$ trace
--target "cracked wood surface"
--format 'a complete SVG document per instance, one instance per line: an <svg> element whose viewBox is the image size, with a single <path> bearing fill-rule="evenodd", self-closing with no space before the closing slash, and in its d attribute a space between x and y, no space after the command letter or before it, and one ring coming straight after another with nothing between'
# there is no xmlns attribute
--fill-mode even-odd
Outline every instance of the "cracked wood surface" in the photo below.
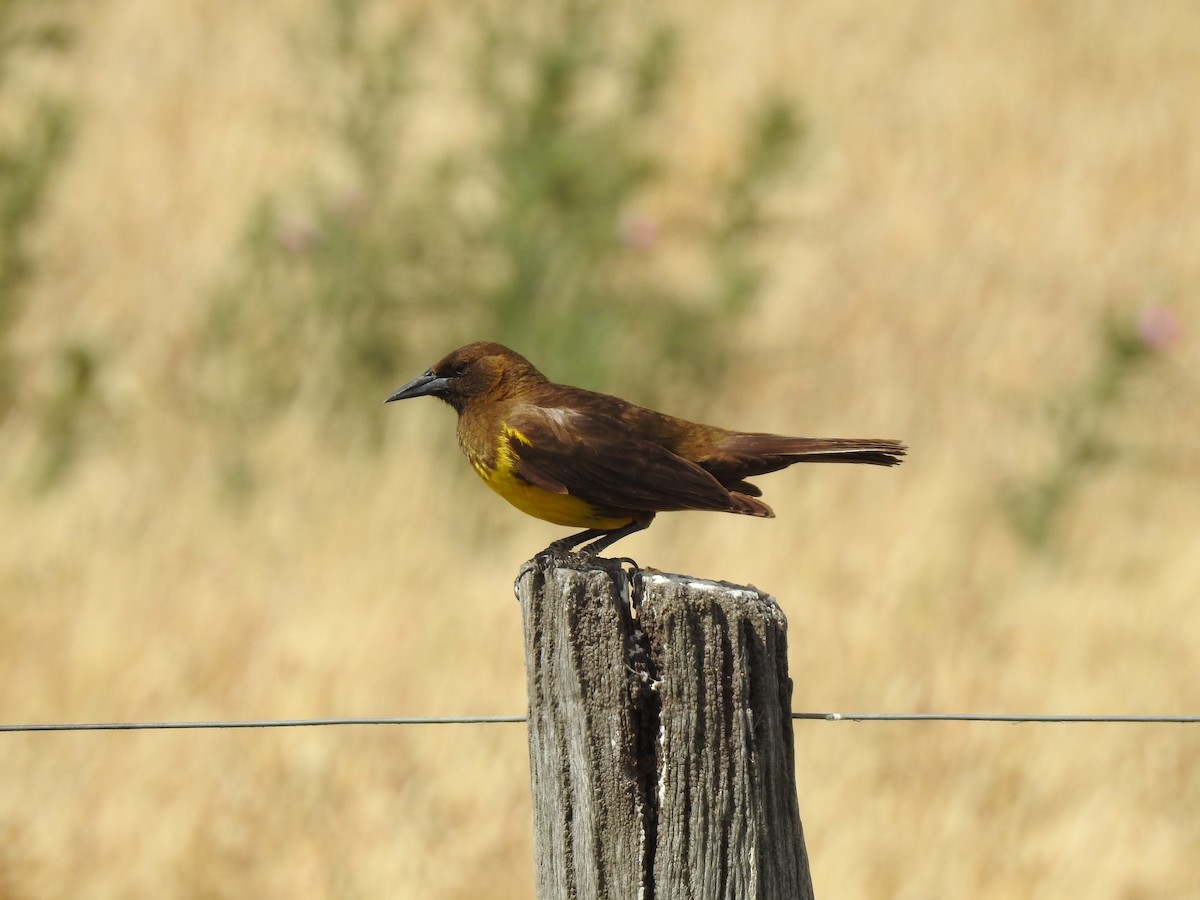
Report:
<svg viewBox="0 0 1200 900"><path fill-rule="evenodd" d="M537 896L543 900L563 898L730 898L811 899L812 890L796 794L785 617L773 598L752 588L623 567L621 561L542 555L524 566L515 585L523 613L529 698L529 728Z"/></svg>

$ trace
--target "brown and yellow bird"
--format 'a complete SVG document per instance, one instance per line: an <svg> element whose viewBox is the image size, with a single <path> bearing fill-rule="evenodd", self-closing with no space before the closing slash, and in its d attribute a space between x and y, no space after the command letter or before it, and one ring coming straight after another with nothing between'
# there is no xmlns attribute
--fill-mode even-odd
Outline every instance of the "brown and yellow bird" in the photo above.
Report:
<svg viewBox="0 0 1200 900"><path fill-rule="evenodd" d="M387 398L386 402L431 395L448 403L458 413L457 438L463 452L487 485L523 512L556 524L585 529L550 544L549 550L568 551L587 543L579 550L595 555L619 539L648 527L659 511L710 510L773 518L773 510L758 498L762 492L744 479L782 469L798 462L841 462L891 466L899 463L907 448L894 440L804 438L762 433L744 433L682 420L608 395L551 382L521 355L497 343L475 342L455 350Z"/></svg>

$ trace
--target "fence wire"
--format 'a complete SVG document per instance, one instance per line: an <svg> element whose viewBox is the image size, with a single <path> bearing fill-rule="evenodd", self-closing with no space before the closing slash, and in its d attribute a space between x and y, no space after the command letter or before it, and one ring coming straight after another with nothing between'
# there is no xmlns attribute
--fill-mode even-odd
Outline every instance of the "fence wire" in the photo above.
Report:
<svg viewBox="0 0 1200 900"><path fill-rule="evenodd" d="M341 717L298 719L128 722L0 724L0 732L67 732L242 729L350 726L486 725L527 723L527 717L519 715L470 715L466 716L360 717ZM1200 724L1200 716L1172 715L1034 715L975 713L868 713L794 712L791 719L836 722L959 722L1061 724Z"/></svg>

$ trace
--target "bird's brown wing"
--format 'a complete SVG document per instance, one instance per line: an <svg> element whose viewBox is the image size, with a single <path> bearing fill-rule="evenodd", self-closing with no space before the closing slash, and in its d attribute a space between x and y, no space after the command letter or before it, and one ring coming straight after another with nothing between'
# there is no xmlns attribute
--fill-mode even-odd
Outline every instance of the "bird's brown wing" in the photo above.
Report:
<svg viewBox="0 0 1200 900"><path fill-rule="evenodd" d="M516 461L516 475L528 482L552 493L567 493L605 510L630 511L715 510L769 517L774 513L762 502L725 489L715 477L701 467L636 434L618 420L566 407L552 408L529 406L512 411L505 419L509 434L509 449Z"/></svg>

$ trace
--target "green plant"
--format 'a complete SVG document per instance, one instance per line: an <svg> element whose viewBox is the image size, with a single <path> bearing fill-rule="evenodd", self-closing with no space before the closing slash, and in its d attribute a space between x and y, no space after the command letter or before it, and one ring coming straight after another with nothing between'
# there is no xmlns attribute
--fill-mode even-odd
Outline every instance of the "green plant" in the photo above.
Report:
<svg viewBox="0 0 1200 900"><path fill-rule="evenodd" d="M0 96L20 110L0 134L0 423L7 417L17 401L23 369L13 350L11 337L23 312L26 289L35 272L29 246L30 235L45 202L52 178L60 169L71 140L73 119L71 108L61 99L43 91L12 84L19 63L27 56L58 51L69 45L71 32L59 16L61 3L38 4L29 0L0 0Z"/></svg>
<svg viewBox="0 0 1200 900"><path fill-rule="evenodd" d="M649 190L674 177L651 135L676 69L678 34L665 24L625 41L617 39L616 17L629 9L591 0L561 0L522 20L507 11L483 20L475 81L490 135L476 164L494 190L494 214L474 228L477 254L492 257L499 276L480 299L480 331L525 350L557 376L587 384L625 386L635 381L646 398L651 372L666 362L684 366L690 378L718 378L730 350L730 329L758 292L763 269L754 256L754 243L766 227L763 205L773 181L787 169L803 131L794 107L779 97L765 99L747 128L738 167L721 183L706 186L711 215L666 226L642 205ZM706 268L702 277L683 283L665 273L658 260L684 246Z"/></svg>
<svg viewBox="0 0 1200 900"><path fill-rule="evenodd" d="M412 90L410 73L421 22L405 21L378 22L372 14L387 10L383 5L346 0L328 0L324 8L327 26L318 42L300 41L298 50L313 80L311 92L339 176L322 179L313 176L294 195L264 197L252 212L234 269L217 291L202 329L209 372L207 402L224 420L232 416L243 436L281 411L300 405L320 421L339 420L356 427L340 433L378 436L378 417L362 415L366 398L379 394L395 375L397 359L417 336L455 313L457 272L448 218L436 208L439 174L416 166L403 152L408 143L405 116Z"/></svg>
<svg viewBox="0 0 1200 900"><path fill-rule="evenodd" d="M1052 547L1059 520L1085 483L1101 467L1119 458L1120 444L1111 438L1112 420L1130 384L1178 338L1179 325L1172 312L1162 307L1148 309L1137 319L1111 317L1104 322L1100 354L1090 376L1055 407L1053 418L1057 454L1043 472L1020 483L1008 487L1004 496L1005 509L1017 534L1029 548L1040 551Z"/></svg>
<svg viewBox="0 0 1200 900"><path fill-rule="evenodd" d="M40 492L59 484L78 457L85 440L82 417L97 383L99 355L84 341L67 338L35 357L22 357L14 348L13 337L26 307L27 292L37 273L30 242L54 179L64 164L74 136L75 110L63 97L25 78L24 62L67 50L75 35L66 18L66 3L29 0L0 0L0 97L18 111L0 135L0 423L20 405L37 427L40 452L35 462L33 485ZM33 376L38 369L48 369L49 378L39 379ZM50 387L36 390L29 385L40 379Z"/></svg>
<svg viewBox="0 0 1200 900"><path fill-rule="evenodd" d="M34 489L40 492L51 489L60 483L80 457L86 440L84 425L86 414L94 408L97 382L101 368L101 359L96 349L87 342L64 343L57 348L51 359L53 366L53 387L40 400L37 413L42 449L34 475Z"/></svg>
<svg viewBox="0 0 1200 900"><path fill-rule="evenodd" d="M717 378L732 346L731 327L749 307L762 282L756 242L770 224L764 210L772 185L787 169L803 131L793 106L779 98L766 98L746 127L740 162L717 183L703 186L710 208L693 220L664 227L645 205L648 190L674 176L651 134L675 70L677 34L665 25L635 37L621 38L620 9L596 0L553 0L527 12L475 10L469 26L474 37L468 94L480 129L449 148L421 158L406 115L418 95L414 79L429 22L386 20L386 4L327 0L331 40L305 58L314 78L314 95L330 98L325 126L341 177L308 183L299 200L278 195L262 200L252 218L239 263L216 296L206 326L217 409L238 408L244 434L274 411L302 406L324 420L335 417L360 426L340 433L377 435L381 420L372 402L398 378L461 341L487 336L523 350L556 377L600 387L638 381L642 398L650 400L647 376L664 361L687 367L695 377ZM661 261L681 247L703 262L703 276L681 282Z"/></svg>

